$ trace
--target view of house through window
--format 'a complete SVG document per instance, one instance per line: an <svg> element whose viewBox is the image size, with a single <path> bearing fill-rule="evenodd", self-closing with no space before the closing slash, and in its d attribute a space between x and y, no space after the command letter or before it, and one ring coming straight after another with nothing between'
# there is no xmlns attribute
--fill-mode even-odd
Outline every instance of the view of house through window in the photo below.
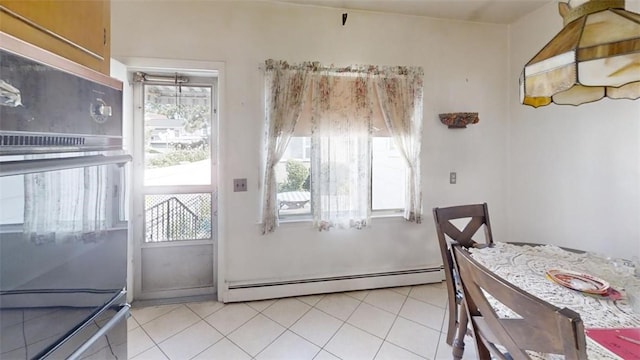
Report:
<svg viewBox="0 0 640 360"><path fill-rule="evenodd" d="M211 87L185 86L145 85L144 90L145 124L144 128L145 134L145 173L144 186L165 185L203 185L211 183L210 119L211 115Z"/></svg>
<svg viewBox="0 0 640 360"><path fill-rule="evenodd" d="M279 209L278 213L281 218L304 217L311 215L311 184L310 177L312 169L311 164L311 137L292 137L282 158L276 167L276 177L278 189L277 197ZM404 161L395 146L391 137L372 137L372 150L371 173L372 193L371 210L403 210L405 202L405 196L406 166Z"/></svg>

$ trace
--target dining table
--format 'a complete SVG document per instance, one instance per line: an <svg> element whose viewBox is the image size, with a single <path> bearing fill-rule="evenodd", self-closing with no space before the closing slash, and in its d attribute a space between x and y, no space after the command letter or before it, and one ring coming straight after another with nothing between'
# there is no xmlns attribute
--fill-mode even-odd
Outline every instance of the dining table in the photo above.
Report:
<svg viewBox="0 0 640 360"><path fill-rule="evenodd" d="M490 246L469 249L473 258L493 272L521 289L560 308L566 307L579 313L588 335L589 329L640 329L640 304L631 302L628 289L632 288L637 291L640 281L631 262L620 259L614 259L597 253L572 250L553 245L539 244L530 245L513 243L496 242ZM614 290L602 295L586 293L563 286L548 277L548 270L566 270L588 275L604 281ZM623 358L607 350L589 336L585 336L588 359L619 359ZM514 318L519 316L494 299L489 299L496 313L503 318ZM533 359L563 359L563 356L549 354L529 353ZM639 345L629 344L630 348Z"/></svg>

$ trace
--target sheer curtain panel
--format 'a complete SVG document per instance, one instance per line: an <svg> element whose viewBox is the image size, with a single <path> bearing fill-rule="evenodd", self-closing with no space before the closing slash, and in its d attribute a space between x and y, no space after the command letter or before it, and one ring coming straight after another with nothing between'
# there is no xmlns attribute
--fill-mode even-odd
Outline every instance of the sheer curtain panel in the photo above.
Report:
<svg viewBox="0 0 640 360"><path fill-rule="evenodd" d="M392 71L384 70L376 79L378 98L387 128L394 140L396 146L400 151L408 167L406 184L407 188L406 195L404 216L406 220L421 223L422 213L422 199L420 161L422 129L423 90L423 69L414 67L400 67Z"/></svg>
<svg viewBox="0 0 640 360"><path fill-rule="evenodd" d="M311 180L312 198L311 202L314 226L320 230L327 230L333 227L362 229L370 223L371 185L371 118L374 96L371 75L366 73L344 74L332 74L326 71L313 76L312 85L312 163Z"/></svg>
<svg viewBox="0 0 640 360"><path fill-rule="evenodd" d="M309 72L303 67L290 67L286 62L267 60L265 70L266 112L266 158L263 191L262 233L266 234L274 231L278 224L277 209L275 167L283 156L301 113L308 86L308 78Z"/></svg>

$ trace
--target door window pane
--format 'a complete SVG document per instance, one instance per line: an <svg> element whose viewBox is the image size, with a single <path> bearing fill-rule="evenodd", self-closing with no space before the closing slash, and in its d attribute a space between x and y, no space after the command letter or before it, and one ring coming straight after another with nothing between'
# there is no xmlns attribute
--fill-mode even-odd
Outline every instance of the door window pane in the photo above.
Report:
<svg viewBox="0 0 640 360"><path fill-rule="evenodd" d="M207 185L211 183L211 152L210 148L211 128L211 87L201 86L183 86L151 85L146 84L144 88L144 115L145 169L144 186L165 185Z"/></svg>

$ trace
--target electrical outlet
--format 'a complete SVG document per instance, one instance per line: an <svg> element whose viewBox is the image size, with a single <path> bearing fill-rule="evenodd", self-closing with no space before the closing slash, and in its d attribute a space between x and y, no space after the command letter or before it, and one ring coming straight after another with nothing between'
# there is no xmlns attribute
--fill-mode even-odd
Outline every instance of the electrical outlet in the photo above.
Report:
<svg viewBox="0 0 640 360"><path fill-rule="evenodd" d="M242 178L240 179L235 179L233 180L234 184L234 192L242 192L247 191L247 180L246 178Z"/></svg>
<svg viewBox="0 0 640 360"><path fill-rule="evenodd" d="M457 173L455 172L450 172L450 176L449 178L450 184L456 184L457 178Z"/></svg>

